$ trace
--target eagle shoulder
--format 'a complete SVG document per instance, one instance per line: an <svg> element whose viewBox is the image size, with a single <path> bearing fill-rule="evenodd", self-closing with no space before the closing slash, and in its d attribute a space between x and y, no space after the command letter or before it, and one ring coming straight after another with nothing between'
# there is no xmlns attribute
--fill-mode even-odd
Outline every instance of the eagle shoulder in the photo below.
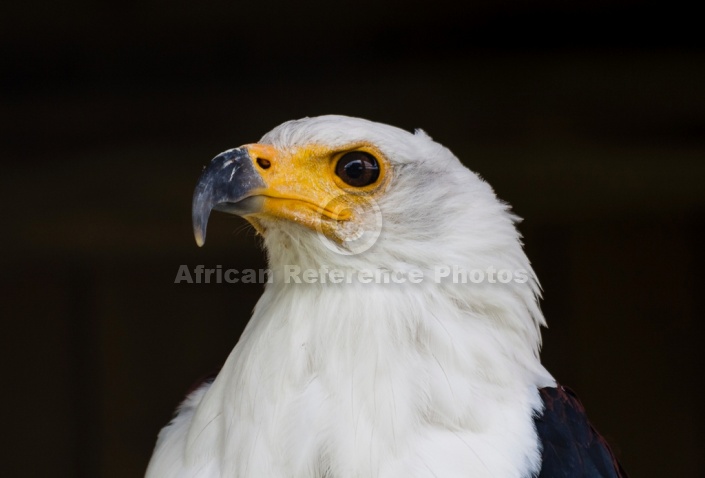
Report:
<svg viewBox="0 0 705 478"><path fill-rule="evenodd" d="M542 465L538 478L627 478L627 474L619 463L607 442L595 429L589 421L583 405L572 390L557 384L557 387L546 387L539 390L544 406L544 411L540 416L536 416L534 420L542 450Z"/></svg>
<svg viewBox="0 0 705 478"><path fill-rule="evenodd" d="M185 399L178 408L173 419L160 431L153 455L147 469L145 478L186 478L194 475L184 461L184 454L186 447L186 438L196 409L215 379L215 374L197 382L190 390ZM220 476L215 463L211 461L202 465L198 475L204 478Z"/></svg>

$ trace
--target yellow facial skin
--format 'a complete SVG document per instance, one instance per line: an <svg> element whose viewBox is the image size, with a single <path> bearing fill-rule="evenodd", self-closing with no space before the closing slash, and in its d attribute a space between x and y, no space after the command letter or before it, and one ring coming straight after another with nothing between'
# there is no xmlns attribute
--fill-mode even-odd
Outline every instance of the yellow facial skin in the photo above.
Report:
<svg viewBox="0 0 705 478"><path fill-rule="evenodd" d="M315 144L288 150L281 150L266 144L252 144L244 146L248 151L254 166L266 184L266 188L253 191L255 195L263 198L262 207L257 211L245 216L261 234L266 234L266 220L288 220L320 232L330 239L339 242L346 240L345 231L362 222L362 214L370 208L370 203L382 193L391 176L387 159L374 146L364 143L357 143L335 150ZM380 171L379 178L372 184L362 187L354 187L346 184L335 172L337 161L345 154L354 151L363 151L371 154L378 160Z"/></svg>

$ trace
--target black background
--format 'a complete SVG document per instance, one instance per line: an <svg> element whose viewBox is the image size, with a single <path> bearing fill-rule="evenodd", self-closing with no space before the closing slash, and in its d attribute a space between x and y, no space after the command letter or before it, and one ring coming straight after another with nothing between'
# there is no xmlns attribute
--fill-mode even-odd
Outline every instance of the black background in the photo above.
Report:
<svg viewBox="0 0 705 478"><path fill-rule="evenodd" d="M219 151L253 141L284 120L329 113L360 116L410 129L421 127L489 181L526 221L519 227L545 290L543 307L551 328L545 332L544 361L558 379L578 391L597 427L607 436L628 470L638 477L697 477L705 474L701 384L703 365L702 283L705 266L702 242L705 211L705 56L701 18L675 3L659 5L625 1L335 2L86 2L71 0L63 2L6 2L0 9L0 140L2 219L0 270L5 416L3 476L125 477L142 475L158 433L193 380L219 366L232 348L262 288L257 285L173 284L179 266L262 267L264 259L252 230L241 219L214 215L205 249L195 247L190 227L190 198L200 170Z"/></svg>

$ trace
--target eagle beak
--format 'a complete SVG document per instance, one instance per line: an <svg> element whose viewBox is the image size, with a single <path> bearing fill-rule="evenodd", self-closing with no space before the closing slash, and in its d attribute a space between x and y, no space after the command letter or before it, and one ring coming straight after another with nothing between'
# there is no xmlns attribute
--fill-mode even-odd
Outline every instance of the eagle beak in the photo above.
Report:
<svg viewBox="0 0 705 478"><path fill-rule="evenodd" d="M199 247L205 243L207 223L212 209L243 216L260 210L262 206L262 196L256 196L257 191L266 187L265 182L255 168L246 146L226 151L213 158L201 174L194 193L192 207L192 217L195 239Z"/></svg>

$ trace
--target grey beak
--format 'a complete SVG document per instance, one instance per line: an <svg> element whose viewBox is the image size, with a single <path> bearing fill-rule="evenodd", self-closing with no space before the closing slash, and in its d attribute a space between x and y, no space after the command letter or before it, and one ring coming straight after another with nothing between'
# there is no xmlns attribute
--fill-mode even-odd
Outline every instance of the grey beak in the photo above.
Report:
<svg viewBox="0 0 705 478"><path fill-rule="evenodd" d="M244 201L259 189L266 187L262 178L256 170L246 148L236 148L224 152L215 157L203 171L196 186L193 198L192 211L192 217L195 239L200 248L205 242L207 223L212 209L240 215L254 212L257 208L257 201Z"/></svg>

